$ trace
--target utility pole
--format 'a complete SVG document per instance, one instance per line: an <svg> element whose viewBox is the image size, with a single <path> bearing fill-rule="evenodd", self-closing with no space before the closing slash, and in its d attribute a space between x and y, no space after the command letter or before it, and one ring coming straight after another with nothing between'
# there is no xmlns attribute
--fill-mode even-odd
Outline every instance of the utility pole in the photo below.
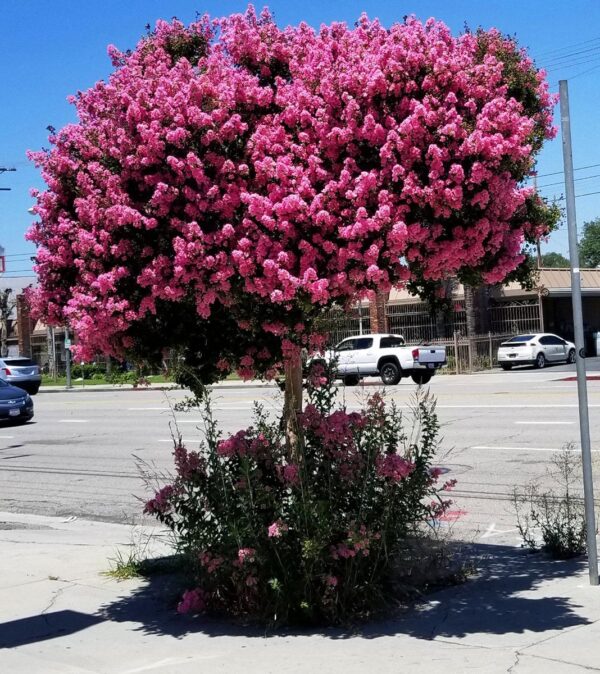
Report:
<svg viewBox="0 0 600 674"><path fill-rule="evenodd" d="M560 80L559 85L563 156L565 181L567 221L571 270L571 282L574 330L577 355L576 359L580 430L583 472L585 516L590 585L597 586L599 582L594 503L594 491L591 456L585 358L583 320L575 200L568 89L568 81Z"/></svg>
<svg viewBox="0 0 600 674"><path fill-rule="evenodd" d="M68 389L72 388L71 373L71 342L68 329L69 328L65 327L64 336L65 359L66 375L66 388Z"/></svg>

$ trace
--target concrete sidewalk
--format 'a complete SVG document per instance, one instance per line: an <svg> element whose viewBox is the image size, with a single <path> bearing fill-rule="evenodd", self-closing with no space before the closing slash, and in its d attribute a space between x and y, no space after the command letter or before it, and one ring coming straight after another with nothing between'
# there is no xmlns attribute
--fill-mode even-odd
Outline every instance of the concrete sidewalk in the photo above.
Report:
<svg viewBox="0 0 600 674"><path fill-rule="evenodd" d="M429 595L422 604L393 619L367 625L351 634L337 630L299 631L276 635L212 620L177 615L173 608L173 588L165 588L165 576L120 582L102 575L118 548L126 558L133 540L152 533L151 551L160 555L168 549L159 529L8 513L0 513L0 671L12 674L131 674L145 672L164 674L242 673L246 674L318 672L322 674L395 673L459 673L466 672L567 674L600 670L600 589L589 587L585 561L556 562L512 548L491 545L479 550L480 575L463 585Z"/></svg>

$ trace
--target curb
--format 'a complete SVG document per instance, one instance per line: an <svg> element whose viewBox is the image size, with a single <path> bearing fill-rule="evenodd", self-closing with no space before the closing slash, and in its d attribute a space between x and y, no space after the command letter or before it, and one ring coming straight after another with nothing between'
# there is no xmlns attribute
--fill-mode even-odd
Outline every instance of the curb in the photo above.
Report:
<svg viewBox="0 0 600 674"><path fill-rule="evenodd" d="M114 392L137 391L157 391L180 390L187 390L174 383L152 386L142 386L134 387L130 385L114 386L93 385L85 386L73 386L70 388L63 386L41 386L38 393L63 393L96 392ZM223 383L206 386L208 390L237 389L262 388L278 388L276 383L262 382L233 382L231 383Z"/></svg>

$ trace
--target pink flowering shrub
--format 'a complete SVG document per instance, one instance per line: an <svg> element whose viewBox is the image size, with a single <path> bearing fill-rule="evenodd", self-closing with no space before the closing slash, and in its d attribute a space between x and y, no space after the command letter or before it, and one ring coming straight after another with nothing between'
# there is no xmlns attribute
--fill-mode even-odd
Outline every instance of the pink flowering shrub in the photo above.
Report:
<svg viewBox="0 0 600 674"><path fill-rule="evenodd" d="M438 483L440 472L433 464L439 430L433 402L423 394L416 394L415 426L409 443L398 410L375 393L360 413L334 407L331 384L309 388L309 404L300 419L303 438L302 464L291 464L278 422L270 421L258 405L252 427L223 438L206 407L206 440L199 453L189 451L178 444L175 450L175 473L173 482L148 501L145 510L173 529L179 547L187 559L191 589L184 596L179 609L195 613L200 605L206 610L248 616L266 623L287 624L297 622L337 623L364 616L392 601L391 568L396 556L412 537L426 533L428 523L443 515L450 503L445 494L454 482Z"/></svg>
<svg viewBox="0 0 600 674"><path fill-rule="evenodd" d="M245 377L272 374L279 361L298 347L316 347L315 321L330 305L352 303L367 293L412 281L430 285L450 276L470 275L488 283L500 282L521 263L523 241L548 232L531 188L521 185L545 139L552 136L552 99L543 74L513 40L493 30L453 36L443 23L409 18L388 28L362 15L354 27L337 22L316 30L305 24L281 30L266 11L259 16L252 9L214 22L205 17L190 25L161 21L130 53L108 48L114 69L110 76L72 98L79 121L50 134L51 150L31 153L48 187L35 193L37 220L27 237L37 245L38 288L30 294L35 313L51 324L69 324L77 335L76 356L85 359L100 351L119 357L158 358L165 348L183 348L187 363L204 382L224 377L235 368Z"/></svg>

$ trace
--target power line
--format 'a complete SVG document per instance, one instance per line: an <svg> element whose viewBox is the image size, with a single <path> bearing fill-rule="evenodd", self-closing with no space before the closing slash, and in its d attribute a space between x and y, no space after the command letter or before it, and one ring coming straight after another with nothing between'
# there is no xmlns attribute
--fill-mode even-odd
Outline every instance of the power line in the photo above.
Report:
<svg viewBox="0 0 600 674"><path fill-rule="evenodd" d="M571 49L578 48L586 44L589 44L595 42L600 42L600 37L597 37L582 41L561 47L548 49L542 51L538 53L538 57L542 56L546 56Z"/></svg>
<svg viewBox="0 0 600 674"><path fill-rule="evenodd" d="M598 191L597 191L586 193L575 195L575 198L579 198L594 195L600 194L600 190ZM555 201L561 201L565 200L565 196L561 195L560 197L556 197L556 195L553 195Z"/></svg>
<svg viewBox="0 0 600 674"><path fill-rule="evenodd" d="M558 182L555 182L539 186L538 189L542 189L548 187L557 185L564 184L563 180ZM595 178L600 177L600 174L595 174L593 175L579 178L575 179L575 182L583 180L586 180Z"/></svg>
<svg viewBox="0 0 600 674"><path fill-rule="evenodd" d="M568 60L577 57L581 57L583 58L591 52L597 52L600 48L600 44L586 49L575 51L573 51L566 54L553 57L549 59L546 62L547 65L560 62L562 60Z"/></svg>
<svg viewBox="0 0 600 674"><path fill-rule="evenodd" d="M600 53L593 58L579 59L563 63L556 64L544 69L548 72L553 72L559 70L571 68L593 62L597 62L600 57Z"/></svg>
<svg viewBox="0 0 600 674"><path fill-rule="evenodd" d="M572 170L576 171L585 170L591 168L599 167L600 163L589 165L583 167L579 167ZM555 175L559 175L564 173L564 171L558 171L556 172L549 173L543 174L538 174L537 176L538 178L551 176Z"/></svg>

